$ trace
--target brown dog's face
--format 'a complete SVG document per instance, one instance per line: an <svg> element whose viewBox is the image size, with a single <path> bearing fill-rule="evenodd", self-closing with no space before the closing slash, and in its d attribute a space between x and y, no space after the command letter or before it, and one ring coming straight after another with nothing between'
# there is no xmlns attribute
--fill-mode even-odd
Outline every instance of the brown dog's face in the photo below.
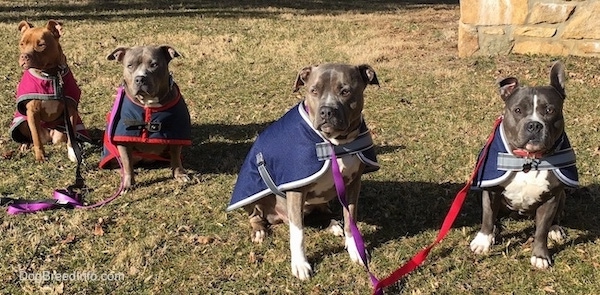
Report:
<svg viewBox="0 0 600 295"><path fill-rule="evenodd" d="M46 70L54 68L60 65L66 65L66 59L62 51L59 41L61 34L61 25L56 21L50 20L45 27L35 27L24 20L19 23L18 28L22 35L20 40L19 47L20 53L19 60L19 64L23 69L36 68L34 69Z"/></svg>
<svg viewBox="0 0 600 295"><path fill-rule="evenodd" d="M170 75L168 67L169 62L174 58L181 55L172 47L167 45L161 46L149 46L125 47L119 47L106 57L109 60L115 60L123 63L123 76L127 94L132 98L136 98L143 103L160 103L160 99L164 97L170 90Z"/></svg>
<svg viewBox="0 0 600 295"><path fill-rule="evenodd" d="M355 66L343 64L325 64L303 68L297 77L294 90L297 91L302 86L306 86L307 92L305 102L313 128L320 131L324 136L330 139L345 139L359 127L364 102L363 93L367 85L372 84L379 85L375 72L369 65L363 65Z"/></svg>

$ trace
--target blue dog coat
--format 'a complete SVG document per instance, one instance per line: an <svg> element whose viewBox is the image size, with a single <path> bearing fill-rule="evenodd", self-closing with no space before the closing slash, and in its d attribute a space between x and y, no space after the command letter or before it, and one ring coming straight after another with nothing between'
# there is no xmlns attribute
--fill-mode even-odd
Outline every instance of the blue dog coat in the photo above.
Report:
<svg viewBox="0 0 600 295"><path fill-rule="evenodd" d="M177 97L168 104L158 108L152 108L137 104L134 100L126 95L122 87L119 88L112 112L107 115L107 127L104 136L104 141L102 157L99 166L103 168L119 155L114 143L134 143L180 145L191 145L191 122L189 113L186 105L177 85L173 83L177 93ZM150 159L168 161L169 159L159 155L147 154L135 152L136 156Z"/></svg>
<svg viewBox="0 0 600 295"><path fill-rule="evenodd" d="M233 210L252 203L257 200L274 193L264 182L259 172L257 156L260 157L278 190L283 191L302 187L311 183L320 177L329 169L331 162L329 143L311 124L303 103L300 103L260 133L250 150L240 170L230 203L227 210ZM362 162L366 164L365 173L375 171L379 169L370 133L363 120L360 129L363 145L348 151L342 146L337 146L335 152L337 156L342 157L346 154L356 154Z"/></svg>
<svg viewBox="0 0 600 295"><path fill-rule="evenodd" d="M566 133L563 133L555 145L555 152L550 156L539 159L525 159L516 157L509 149L501 123L496 129L495 136L490 145L486 159L478 171L473 183L473 189L481 189L488 188L500 185L510 177L512 171L524 171L524 165L530 165L531 170L551 170L560 181L569 187L576 187L579 185L577 168L575 164L575 154L571 146ZM481 151L478 160L482 156Z"/></svg>

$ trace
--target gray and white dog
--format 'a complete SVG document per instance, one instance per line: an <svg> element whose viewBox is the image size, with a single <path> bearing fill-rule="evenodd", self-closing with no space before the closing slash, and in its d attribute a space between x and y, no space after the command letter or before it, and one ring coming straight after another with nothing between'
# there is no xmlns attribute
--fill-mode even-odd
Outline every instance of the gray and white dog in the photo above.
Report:
<svg viewBox="0 0 600 295"><path fill-rule="evenodd" d="M478 254L488 252L495 239L495 232L499 212L504 209L535 217L535 231L531 260L531 265L539 269L545 269L552 265L552 261L547 244L548 237L558 242L565 238L565 233L559 225L559 221L566 198L565 188L578 186L578 177L575 162L575 153L571 147L564 129L563 105L565 98L565 73L563 64L559 61L552 65L550 76L550 85L533 87L521 86L516 78L512 77L500 80L500 95L505 103L503 119L496 131L496 135L489 148L486 160L478 172L475 187L482 189L482 198L483 212L481 229L470 244L471 251Z"/></svg>

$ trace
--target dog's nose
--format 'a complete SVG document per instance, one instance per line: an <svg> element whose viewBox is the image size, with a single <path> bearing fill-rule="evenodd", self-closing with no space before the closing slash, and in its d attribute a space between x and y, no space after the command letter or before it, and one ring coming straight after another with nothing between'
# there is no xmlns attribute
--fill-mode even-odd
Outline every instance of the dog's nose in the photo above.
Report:
<svg viewBox="0 0 600 295"><path fill-rule="evenodd" d="M541 122L534 121L532 121L527 123L526 128L527 131L534 134L539 133L543 128L543 124L539 123Z"/></svg>
<svg viewBox="0 0 600 295"><path fill-rule="evenodd" d="M147 77L145 76L136 76L134 79L134 83L137 85L145 85L147 82Z"/></svg>
<svg viewBox="0 0 600 295"><path fill-rule="evenodd" d="M320 107L319 111L321 119L327 120L334 116L335 112L335 109L331 107L327 106L324 106Z"/></svg>

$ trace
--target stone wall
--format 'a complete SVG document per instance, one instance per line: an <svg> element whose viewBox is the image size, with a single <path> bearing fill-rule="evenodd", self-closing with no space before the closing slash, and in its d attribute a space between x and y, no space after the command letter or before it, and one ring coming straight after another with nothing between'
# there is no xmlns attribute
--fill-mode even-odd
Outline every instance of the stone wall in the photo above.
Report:
<svg viewBox="0 0 600 295"><path fill-rule="evenodd" d="M458 46L459 56L464 57L475 55L490 55L516 53L521 54L543 54L559 56L571 55L600 57L600 0L581 0L573 1L551 0L460 0L460 13Z"/></svg>

